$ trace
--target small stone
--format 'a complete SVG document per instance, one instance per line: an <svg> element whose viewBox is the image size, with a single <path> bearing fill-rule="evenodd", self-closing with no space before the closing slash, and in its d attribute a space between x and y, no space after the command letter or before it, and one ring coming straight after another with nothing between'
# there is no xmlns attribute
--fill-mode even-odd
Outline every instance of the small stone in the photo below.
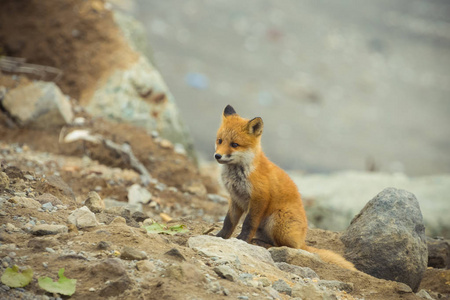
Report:
<svg viewBox="0 0 450 300"><path fill-rule="evenodd" d="M238 296L237 299L243 300L247 300L250 298L247 296Z"/></svg>
<svg viewBox="0 0 450 300"><path fill-rule="evenodd" d="M25 178L30 181L34 181L35 179L32 175L28 174L27 174L23 176L25 177L23 178Z"/></svg>
<svg viewBox="0 0 450 300"><path fill-rule="evenodd" d="M140 251L134 248L130 247L124 247L122 250L120 257L121 259L132 260L142 260L147 259L148 256L147 255L144 251Z"/></svg>
<svg viewBox="0 0 450 300"><path fill-rule="evenodd" d="M172 149L174 148L173 143L166 139L161 139L161 141L159 143L162 148L167 149Z"/></svg>
<svg viewBox="0 0 450 300"><path fill-rule="evenodd" d="M45 251L51 253L55 253L56 251L52 248L45 248Z"/></svg>
<svg viewBox="0 0 450 300"><path fill-rule="evenodd" d="M40 224L35 226L31 229L31 234L39 236L50 235L54 235L62 233L68 233L68 227L64 225L54 225L44 224Z"/></svg>
<svg viewBox="0 0 450 300"><path fill-rule="evenodd" d="M97 248L101 250L105 250L109 248L110 246L110 244L108 242L104 241L100 241L97 246Z"/></svg>
<svg viewBox="0 0 450 300"><path fill-rule="evenodd" d="M120 216L118 216L114 218L110 224L111 225L126 225L126 219Z"/></svg>
<svg viewBox="0 0 450 300"><path fill-rule="evenodd" d="M145 213L138 211L137 211L133 213L131 217L137 222L142 222L149 218L148 217Z"/></svg>
<svg viewBox="0 0 450 300"><path fill-rule="evenodd" d="M221 277L231 281L236 281L238 277L238 274L230 267L225 265L221 265L214 268L214 271Z"/></svg>
<svg viewBox="0 0 450 300"><path fill-rule="evenodd" d="M166 222L170 222L172 219L170 216L165 213L160 213L160 218L161 216L162 221Z"/></svg>
<svg viewBox="0 0 450 300"><path fill-rule="evenodd" d="M406 284L399 282L397 282L397 292L401 294L407 293L411 293L413 292L411 288L411 287Z"/></svg>
<svg viewBox="0 0 450 300"><path fill-rule="evenodd" d="M103 200L98 194L97 192L93 191L92 191L88 193L88 196L86 200L85 199L85 204L90 210L91 211L95 213L99 213L103 211L105 208L105 204Z"/></svg>
<svg viewBox="0 0 450 300"><path fill-rule="evenodd" d="M261 281L261 283L263 287L267 287L271 285L271 281L266 277L262 277L257 279L260 283Z"/></svg>
<svg viewBox="0 0 450 300"><path fill-rule="evenodd" d="M51 202L48 202L42 205L42 209L46 211L50 211L54 208Z"/></svg>
<svg viewBox="0 0 450 300"><path fill-rule="evenodd" d="M152 194L145 188L138 184L134 184L129 188L128 189L128 203L132 205L145 204L147 204L152 198Z"/></svg>
<svg viewBox="0 0 450 300"><path fill-rule="evenodd" d="M172 248L172 249L166 252L165 255L168 255L173 257L176 258L181 261L185 261L186 260L185 258L180 252L177 248Z"/></svg>
<svg viewBox="0 0 450 300"><path fill-rule="evenodd" d="M276 281L272 284L272 288L281 293L288 294L286 295L291 295L292 291L292 288L283 280L281 279Z"/></svg>
<svg viewBox="0 0 450 300"><path fill-rule="evenodd" d="M96 291L95 288L91 288L90 287L89 292L95 292Z"/></svg>
<svg viewBox="0 0 450 300"><path fill-rule="evenodd" d="M136 267L139 271L144 272L150 272L154 270L155 268L155 267L154 263L147 260L141 260L136 263Z"/></svg>
<svg viewBox="0 0 450 300"><path fill-rule="evenodd" d="M176 143L174 146L174 152L178 154L185 155L187 154L185 147L181 144L180 143Z"/></svg>
<svg viewBox="0 0 450 300"><path fill-rule="evenodd" d="M68 221L72 224L76 225L78 229L93 227L98 226L99 224L96 218L94 213L91 212L87 206L84 206L76 210L68 217Z"/></svg>

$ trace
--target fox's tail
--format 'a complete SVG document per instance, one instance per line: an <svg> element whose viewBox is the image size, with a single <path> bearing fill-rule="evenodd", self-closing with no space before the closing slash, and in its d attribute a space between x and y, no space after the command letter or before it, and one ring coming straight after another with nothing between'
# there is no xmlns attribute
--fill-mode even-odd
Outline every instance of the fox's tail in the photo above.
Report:
<svg viewBox="0 0 450 300"><path fill-rule="evenodd" d="M313 247L307 246L303 249L309 252L318 254L321 259L326 262L335 264L343 268L354 271L357 271L353 264L340 255L332 251L323 249L318 249Z"/></svg>

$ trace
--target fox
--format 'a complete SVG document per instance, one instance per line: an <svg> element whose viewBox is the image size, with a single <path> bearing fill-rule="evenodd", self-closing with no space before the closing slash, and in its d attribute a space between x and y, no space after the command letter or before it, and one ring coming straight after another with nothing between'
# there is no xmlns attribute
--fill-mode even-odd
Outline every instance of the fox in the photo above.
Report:
<svg viewBox="0 0 450 300"><path fill-rule="evenodd" d="M222 228L215 236L226 239L230 238L243 215L245 215L241 231L237 238L247 242L268 248L286 246L318 254L323 261L351 270L356 271L354 265L338 254L331 251L307 246L305 240L308 226L307 219L299 191L296 185L286 172L268 159L262 150L261 139L263 128L263 120L259 117L248 120L238 115L232 106L227 105L223 111L221 124L217 132L214 157L217 162L222 165L222 181L231 198Z"/></svg>

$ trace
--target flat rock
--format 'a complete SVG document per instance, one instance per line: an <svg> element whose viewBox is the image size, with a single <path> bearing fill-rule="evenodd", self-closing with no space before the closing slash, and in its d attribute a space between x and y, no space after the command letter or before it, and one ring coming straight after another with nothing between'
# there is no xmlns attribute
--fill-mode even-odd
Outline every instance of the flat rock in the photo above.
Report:
<svg viewBox="0 0 450 300"><path fill-rule="evenodd" d="M370 201L352 221L350 226L344 233L341 238L346 247L345 252L346 258L355 264L356 268L366 273L378 278L402 282L410 286L413 291L417 290L427 266L428 253L422 216L418 202L414 195L406 191L393 188L387 188Z"/></svg>
<svg viewBox="0 0 450 300"><path fill-rule="evenodd" d="M238 266L242 264L257 269L267 269L267 264L272 267L274 266L274 262L268 250L264 248L246 243L246 242L234 238L228 239L224 239L211 236L202 235L198 236L190 237L188 241L189 247L194 249L205 256L214 258L224 263L229 263Z"/></svg>
<svg viewBox="0 0 450 300"><path fill-rule="evenodd" d="M134 248L130 247L124 247L121 252L120 258L128 260L142 260L147 259L148 256L147 255L144 251L140 251Z"/></svg>
<svg viewBox="0 0 450 300"><path fill-rule="evenodd" d="M64 225L55 225L43 224L42 224L34 226L31 230L31 234L38 236L50 235L54 235L62 233L68 233L68 227Z"/></svg>

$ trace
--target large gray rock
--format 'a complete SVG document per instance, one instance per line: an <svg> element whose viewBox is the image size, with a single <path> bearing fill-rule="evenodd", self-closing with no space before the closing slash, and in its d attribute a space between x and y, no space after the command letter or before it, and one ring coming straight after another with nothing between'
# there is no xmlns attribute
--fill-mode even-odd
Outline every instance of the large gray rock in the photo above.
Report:
<svg viewBox="0 0 450 300"><path fill-rule="evenodd" d="M450 192L450 174L445 174L432 176L412 177L397 173L395 174L368 172L343 171L330 174L308 174L290 173L290 175L299 188L303 198L308 204L307 214L309 222L320 228L336 231L342 231L346 229L355 215L360 212L365 203L360 199L370 199L385 187L392 186L412 192L418 199L423 216L427 236L442 236L450 240L450 205L448 205L448 196Z"/></svg>
<svg viewBox="0 0 450 300"><path fill-rule="evenodd" d="M69 100L53 82L36 81L26 85L20 85L16 88L9 90L3 100L2 105L7 112L14 118L19 125L24 126L32 126L35 128L42 128L59 127L71 122L73 118L72 108Z"/></svg>
<svg viewBox="0 0 450 300"><path fill-rule="evenodd" d="M356 268L378 278L402 282L408 285L415 291L417 290L427 266L428 252L422 216L418 202L414 195L406 191L393 188L387 188L366 204L362 210L352 221L350 226L344 233L341 238L346 248L345 257L355 264Z"/></svg>

